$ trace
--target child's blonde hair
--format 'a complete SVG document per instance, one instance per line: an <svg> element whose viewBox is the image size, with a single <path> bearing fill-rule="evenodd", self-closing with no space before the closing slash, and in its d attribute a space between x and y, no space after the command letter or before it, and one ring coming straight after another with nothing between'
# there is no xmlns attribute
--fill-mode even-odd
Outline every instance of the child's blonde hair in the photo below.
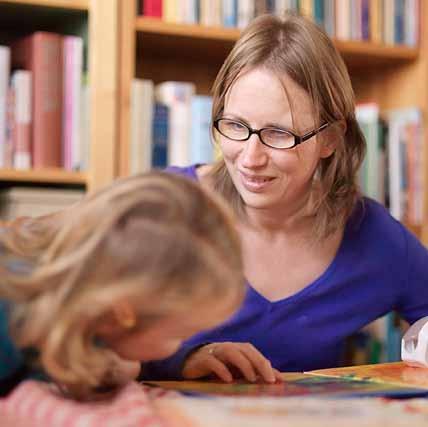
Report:
<svg viewBox="0 0 428 427"><path fill-rule="evenodd" d="M0 297L14 301L13 321L15 336L20 346L29 346L39 349L42 366L52 379L66 386L77 397L85 396L97 386L108 382L113 363L108 350L96 345L93 332L95 326L118 301L129 300L138 311L140 328L165 315L189 312L192 305L213 304L217 301L230 304L230 310L234 309L243 295L242 265L239 239L230 213L217 196L207 193L196 184L185 178L161 172L154 172L120 180L64 212L34 220L22 220L0 234L0 240L8 251L21 256L19 263L12 268L3 267Z"/></svg>

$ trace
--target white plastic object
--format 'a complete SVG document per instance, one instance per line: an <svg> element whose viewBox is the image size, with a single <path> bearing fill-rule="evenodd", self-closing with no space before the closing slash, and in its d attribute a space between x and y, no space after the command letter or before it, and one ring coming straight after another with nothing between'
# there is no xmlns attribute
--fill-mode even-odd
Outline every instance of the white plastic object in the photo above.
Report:
<svg viewBox="0 0 428 427"><path fill-rule="evenodd" d="M401 342L401 357L404 362L410 366L423 367L428 367L428 316L427 316L420 319L410 326L410 327L404 335Z"/></svg>

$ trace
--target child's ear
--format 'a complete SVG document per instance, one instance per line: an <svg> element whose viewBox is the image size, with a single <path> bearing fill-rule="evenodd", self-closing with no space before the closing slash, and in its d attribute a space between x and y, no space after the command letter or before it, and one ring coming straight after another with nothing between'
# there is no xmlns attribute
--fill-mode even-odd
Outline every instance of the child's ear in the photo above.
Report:
<svg viewBox="0 0 428 427"><path fill-rule="evenodd" d="M115 304L112 310L114 315L115 319L120 326L126 329L132 329L136 324L137 320L135 310L130 303L126 301L122 301L122 302Z"/></svg>
<svg viewBox="0 0 428 427"><path fill-rule="evenodd" d="M334 123L327 127L323 132L321 140L321 147L320 158L327 158L331 156L335 151L339 143L340 139L344 138L346 131L346 125L345 121L341 120Z"/></svg>

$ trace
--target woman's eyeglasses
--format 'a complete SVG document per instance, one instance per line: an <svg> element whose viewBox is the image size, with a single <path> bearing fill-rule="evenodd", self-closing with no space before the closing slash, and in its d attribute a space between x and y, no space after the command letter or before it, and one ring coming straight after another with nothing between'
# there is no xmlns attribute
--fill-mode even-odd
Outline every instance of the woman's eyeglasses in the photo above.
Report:
<svg viewBox="0 0 428 427"><path fill-rule="evenodd" d="M279 149L291 149L309 139L329 126L329 123L325 123L318 128L306 133L303 135L298 135L289 130L270 127L258 129L253 129L241 122L234 120L223 118L221 118L214 121L214 127L220 134L229 139L236 141L246 141L250 138L252 134L257 134L261 142L268 147Z"/></svg>

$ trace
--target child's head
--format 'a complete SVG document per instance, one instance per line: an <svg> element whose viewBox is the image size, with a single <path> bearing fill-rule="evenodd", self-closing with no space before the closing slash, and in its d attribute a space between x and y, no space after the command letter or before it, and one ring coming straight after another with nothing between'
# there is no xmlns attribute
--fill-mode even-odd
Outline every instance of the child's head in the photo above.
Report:
<svg viewBox="0 0 428 427"><path fill-rule="evenodd" d="M112 381L108 376L114 367L111 349L125 360L148 360L165 357L175 352L182 341L202 329L210 328L225 320L237 306L243 294L243 286L239 240L230 213L214 195L209 195L196 184L184 178L160 172L154 172L117 181L107 188L61 214L25 223L12 233L5 233L4 244L26 255L26 242L32 242L32 235L38 241L32 248L30 262L34 264L34 274L11 276L9 293L0 288L3 294L16 301L15 324L19 345L39 348L42 366L53 379L68 386L73 392L83 395L95 386Z"/></svg>

